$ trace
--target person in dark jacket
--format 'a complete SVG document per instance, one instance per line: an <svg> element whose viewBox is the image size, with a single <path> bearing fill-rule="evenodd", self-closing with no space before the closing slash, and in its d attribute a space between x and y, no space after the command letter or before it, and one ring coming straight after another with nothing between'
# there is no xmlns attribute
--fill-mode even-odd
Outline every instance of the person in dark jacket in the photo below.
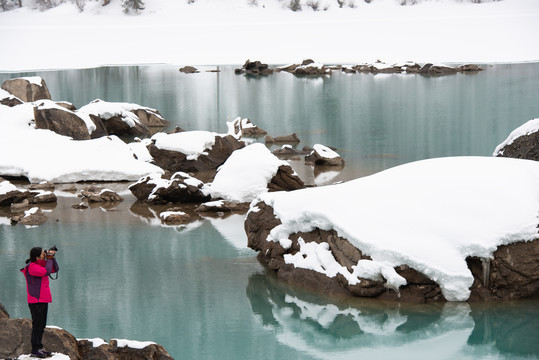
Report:
<svg viewBox="0 0 539 360"><path fill-rule="evenodd" d="M40 247L33 247L30 252L30 257L26 262L28 265L20 271L25 275L27 286L27 299L32 318L32 331L31 338L32 350L31 357L43 358L51 356L50 352L43 350L42 339L46 325L47 320L48 304L52 302L52 298L49 283L49 274L58 272L59 266L54 257L55 251L46 252Z"/></svg>

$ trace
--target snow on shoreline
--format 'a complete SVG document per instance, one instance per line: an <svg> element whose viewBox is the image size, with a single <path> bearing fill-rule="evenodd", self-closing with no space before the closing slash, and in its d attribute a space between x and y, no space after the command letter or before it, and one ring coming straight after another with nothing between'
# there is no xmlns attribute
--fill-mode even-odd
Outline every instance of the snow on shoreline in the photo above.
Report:
<svg viewBox="0 0 539 360"><path fill-rule="evenodd" d="M279 241L285 248L291 245L290 234L310 231L316 228L327 230L334 229L356 247L372 257L378 270L358 264L353 274L346 274L347 278L371 272L370 278L386 277L389 287L398 288L403 280L387 269L401 265L407 265L425 274L439 284L446 299L452 301L463 301L468 299L473 279L465 260L468 255L489 258L498 246L518 241L529 241L537 238L537 226L539 211L539 163L528 160L482 157L454 157L419 161L386 170L377 174L336 185L294 191L261 194L258 199L273 207L274 212L282 223L270 232L267 241ZM323 249L302 249L308 258L287 259L299 267L328 269L336 264L323 255ZM332 268L333 273L349 270ZM256 206L252 205L251 211L256 211Z"/></svg>
<svg viewBox="0 0 539 360"><path fill-rule="evenodd" d="M0 71L47 69L82 68L110 65L164 63L182 65L239 65L247 59L258 60L271 64L285 64L309 58L325 64L374 62L377 58L389 63L402 61L461 63L503 63L539 61L539 47L534 46L539 28L539 2L534 0L508 0L478 4L452 0L426 1L414 6L400 6L396 0L376 0L367 5L364 1L356 1L356 8L338 8L335 1L328 11L313 11L306 7L299 13L284 9L278 1L258 1L260 6L249 6L246 0L221 1L215 0L198 0L189 6L186 1L155 0L147 3L142 15L124 15L118 0L103 8L100 2L88 2L82 14L73 3L66 3L47 11L42 12L25 7L0 13L0 31L3 36L3 46L10 54L0 59ZM61 39L61 45L51 41L35 41L36 32L43 39ZM181 46L170 45L181 38ZM151 50L141 50L151 43Z"/></svg>

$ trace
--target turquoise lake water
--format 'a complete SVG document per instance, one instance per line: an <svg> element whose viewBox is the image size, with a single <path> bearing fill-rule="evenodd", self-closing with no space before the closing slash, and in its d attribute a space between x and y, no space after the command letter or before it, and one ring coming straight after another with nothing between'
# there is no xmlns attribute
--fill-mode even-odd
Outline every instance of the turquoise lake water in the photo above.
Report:
<svg viewBox="0 0 539 360"><path fill-rule="evenodd" d="M5 213L0 212L0 301L13 317L30 317L25 300L25 282L19 271L32 246L59 246L60 279L52 282L53 300L49 312L49 324L64 328L79 338L120 338L161 343L176 359L449 359L539 359L539 304L538 300L484 304L450 303L446 304L412 305L351 299L332 299L286 287L256 261L256 253L247 248L242 215L202 218L185 228L161 226L149 208L137 205L124 184L108 184L122 193L126 200L110 210L98 207L81 211L70 207L81 200L58 189L59 203L48 211L49 222L37 227L10 226ZM297 165L301 176L311 182L346 180L416 160L442 156L474 155L490 156L495 148L516 127L539 115L539 64L490 65L481 73L430 78L417 75L346 75L338 73L322 78L299 78L286 73L257 78L235 75L230 67L219 73L180 74L177 67L160 65L38 72L46 81L54 100L67 100L79 107L97 98L136 103L158 109L176 127L226 132L226 118L247 117L274 136L297 133L301 140L299 147L320 143L336 147L347 162L343 172L316 173L312 168ZM0 73L0 80L33 74Z"/></svg>

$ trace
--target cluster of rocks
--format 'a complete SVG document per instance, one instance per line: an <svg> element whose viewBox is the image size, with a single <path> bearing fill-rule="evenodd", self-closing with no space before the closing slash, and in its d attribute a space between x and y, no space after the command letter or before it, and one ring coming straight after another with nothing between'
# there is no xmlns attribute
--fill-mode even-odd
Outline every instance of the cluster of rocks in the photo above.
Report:
<svg viewBox="0 0 539 360"><path fill-rule="evenodd" d="M109 360L122 359L145 360L171 360L173 359L162 345L151 343L144 343L142 348L138 349L120 344L118 340L110 340L108 343L104 341L100 344L96 344L92 341L84 339L77 340L73 335L63 329L47 327L44 332L43 341L48 351L66 355L72 360L91 360L96 359ZM11 319L5 308L0 303L0 358L4 359L13 358L17 358L21 355L31 353L31 340L32 323L30 319Z"/></svg>
<svg viewBox="0 0 539 360"><path fill-rule="evenodd" d="M268 64L262 63L259 61L253 61L247 60L244 64L242 68L235 69L235 74L258 75L269 75L274 73L283 71L298 75L327 75L331 74L331 68L319 63L315 63L315 61L311 59L307 59L300 64L293 64L282 67L270 68Z"/></svg>
<svg viewBox="0 0 539 360"><path fill-rule="evenodd" d="M29 226L40 225L46 222L49 219L43 209L47 210L55 207L57 202L56 189L54 184L47 182L36 184L30 184L27 189L22 189L14 185L9 181L0 177L0 188L5 190L0 191L0 214L9 218L12 225L20 224ZM97 203L101 204L106 203L111 207L123 201L122 197L112 190L104 189L94 186L89 186L80 191L79 197L86 201L72 206L77 209L86 209L93 203Z"/></svg>
<svg viewBox="0 0 539 360"><path fill-rule="evenodd" d="M437 64L427 63L423 65L414 62L410 62L398 64L388 64L378 61L373 64L361 64L353 66L342 66L341 70L346 73L352 74L353 73L370 73L374 74L381 73L390 74L399 73L418 74L430 76L449 75L459 73L473 73L483 70L478 65L472 64L467 64L453 67L443 64Z"/></svg>
<svg viewBox="0 0 539 360"><path fill-rule="evenodd" d="M96 100L78 110L73 104L63 101L52 101L50 93L44 80L36 76L36 78L20 78L7 80L0 85L4 92L0 93L0 104L10 106L16 106L26 103L33 103L34 117L33 121L37 129L48 129L61 135L68 136L76 140L87 140L108 135L129 136L147 136L151 134L151 129L168 127L170 122L162 117L157 110L133 104L121 103L110 103L100 100Z"/></svg>
<svg viewBox="0 0 539 360"><path fill-rule="evenodd" d="M376 74L380 73L391 74L397 73L418 74L430 76L448 75L458 73L474 73L482 70L482 68L475 64L465 64L454 67L443 64L436 64L428 63L421 65L414 62L409 62L398 64L386 64L379 60L371 64L366 63L350 66L337 65L331 66L320 64L311 59L306 59L300 64L293 64L272 69L266 64L260 62L247 60L242 68L235 69L235 74L258 75L267 75L283 71L298 75L330 75L334 70L341 71L348 74L363 73L367 73Z"/></svg>

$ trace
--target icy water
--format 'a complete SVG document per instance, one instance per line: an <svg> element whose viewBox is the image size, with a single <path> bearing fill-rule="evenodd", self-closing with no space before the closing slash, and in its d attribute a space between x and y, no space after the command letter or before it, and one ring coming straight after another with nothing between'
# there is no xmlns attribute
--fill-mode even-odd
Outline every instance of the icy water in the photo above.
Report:
<svg viewBox="0 0 539 360"><path fill-rule="evenodd" d="M66 329L79 338L119 338L154 341L163 345L177 359L432 359L496 359L539 359L539 301L525 301L490 304L453 303L417 306L342 299L329 299L282 285L256 261L255 253L247 248L240 214L224 218L202 218L185 228L163 227L155 217L156 209L139 206L125 189L128 184L109 184L123 194L125 201L110 209L98 207L82 211L70 208L80 200L58 187L59 203L48 211L49 221L38 227L9 226L6 215L0 212L0 299L13 317L28 317L24 279L19 272L31 246L59 246L60 278L52 283L53 297L48 322ZM67 100L79 107L97 98L136 103L156 108L177 127L225 132L227 117L247 117L274 136L296 132L302 141L298 147L320 143L337 147L347 162L342 173L316 173L310 168L300 167L303 178L318 183L351 179L411 161L440 156L471 155L488 156L513 128L539 115L539 64L491 65L478 74L428 78L416 75L347 75L336 73L326 78L298 78L286 73L262 77L236 76L230 67L219 73L180 74L175 66L112 67L95 69L37 72L45 79L55 100ZM37 74L0 73L0 80Z"/></svg>

